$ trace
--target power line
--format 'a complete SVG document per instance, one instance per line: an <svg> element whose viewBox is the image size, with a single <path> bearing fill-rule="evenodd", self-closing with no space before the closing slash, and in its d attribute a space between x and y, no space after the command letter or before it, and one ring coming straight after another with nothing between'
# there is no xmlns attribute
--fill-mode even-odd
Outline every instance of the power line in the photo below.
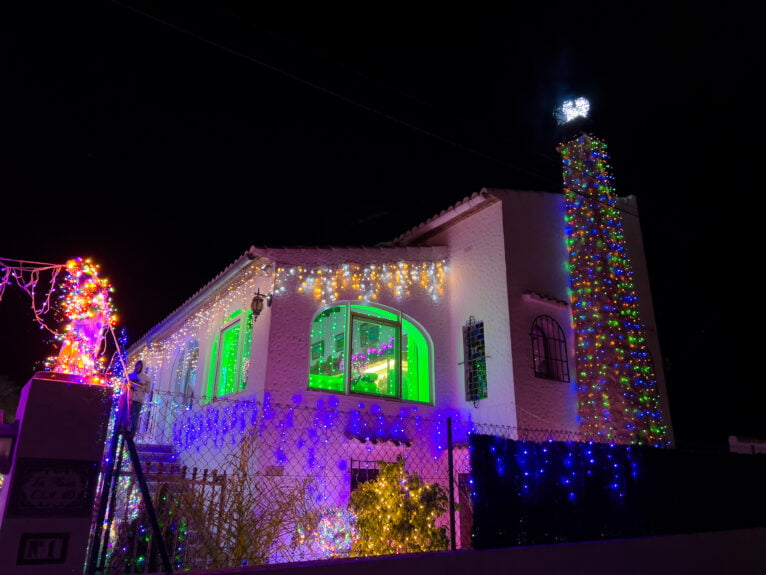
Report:
<svg viewBox="0 0 766 575"><path fill-rule="evenodd" d="M330 89L284 69L238 50L222 44L212 39L136 7L117 0L112 0L113 3L182 34L186 35L229 54L255 64L328 95L353 106L463 151L530 177L547 185L558 185L551 182L548 177L495 157L482 151L407 121L338 92ZM323 56L320 56L324 59L332 62L360 76L386 87L436 111L443 112L429 104L397 90L354 69ZM265 32L274 37L283 38L276 34L258 27L258 29ZM241 21L254 26L238 16L234 15ZM227 14L231 14L228 10L224 10Z"/></svg>
<svg viewBox="0 0 766 575"><path fill-rule="evenodd" d="M384 88L408 99L420 105L431 109L442 115L464 123L474 123L467 119L452 112L439 107L434 106L431 102L416 97L411 94L367 74L343 62L328 56L290 38L253 23L249 20L231 11L226 8L222 8L214 2L206 1L206 3L224 11L229 16L236 19L250 27L280 40L291 44L306 52L310 52L321 59L347 71L361 78Z"/></svg>

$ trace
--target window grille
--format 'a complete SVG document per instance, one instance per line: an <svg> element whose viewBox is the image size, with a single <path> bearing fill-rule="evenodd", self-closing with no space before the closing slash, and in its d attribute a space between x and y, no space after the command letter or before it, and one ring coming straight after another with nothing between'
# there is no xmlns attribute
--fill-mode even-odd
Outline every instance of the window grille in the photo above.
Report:
<svg viewBox="0 0 766 575"><path fill-rule="evenodd" d="M393 309L371 304L358 304L354 302L340 302L318 313L312 321L308 389L348 394L361 394L406 401L432 404L432 345L425 331L410 318Z"/></svg>
<svg viewBox="0 0 766 575"><path fill-rule="evenodd" d="M476 401L487 398L487 379L485 342L483 321L477 321L471 316L463 329L464 358L466 397L467 401Z"/></svg>
<svg viewBox="0 0 766 575"><path fill-rule="evenodd" d="M350 490L353 492L361 483L376 480L380 472L379 463L378 461L366 460L358 460L350 459Z"/></svg>
<svg viewBox="0 0 766 575"><path fill-rule="evenodd" d="M551 317L547 315L540 315L533 321L531 336L533 356L534 374L537 377L565 382L570 382L568 358L564 333L559 324Z"/></svg>

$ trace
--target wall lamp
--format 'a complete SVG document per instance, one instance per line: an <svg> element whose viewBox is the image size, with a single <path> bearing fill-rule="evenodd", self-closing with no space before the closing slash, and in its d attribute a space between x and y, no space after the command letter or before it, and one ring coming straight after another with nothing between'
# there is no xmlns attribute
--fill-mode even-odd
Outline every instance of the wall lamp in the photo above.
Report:
<svg viewBox="0 0 766 575"><path fill-rule="evenodd" d="M255 321L261 313L264 306L264 301L271 308L272 302L272 293L266 294L261 294L259 287L254 295L250 305L254 320Z"/></svg>

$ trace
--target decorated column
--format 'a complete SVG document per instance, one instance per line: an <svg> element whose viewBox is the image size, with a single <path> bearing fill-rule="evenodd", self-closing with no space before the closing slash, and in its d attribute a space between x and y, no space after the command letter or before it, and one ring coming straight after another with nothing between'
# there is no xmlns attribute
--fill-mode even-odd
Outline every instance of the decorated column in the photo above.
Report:
<svg viewBox="0 0 766 575"><path fill-rule="evenodd" d="M574 132L570 138L558 147L563 166L563 185L566 209L566 230L569 259L571 304L576 342L575 354L578 407L581 430L586 438L598 441L666 446L668 429L663 420L653 363L646 342L645 327L641 319L639 300L633 281L633 272L623 233L622 215L616 204L606 143L584 131ZM587 116L589 103L583 98L563 104L559 116L560 123L576 122Z"/></svg>
<svg viewBox="0 0 766 575"><path fill-rule="evenodd" d="M108 429L113 421L115 393L121 387L111 380L105 365L105 337L115 322L110 295L111 287L108 281L99 277L97 266L87 259L77 258L68 261L65 266L54 266L53 281L58 278L59 267L66 272L60 285L52 281L45 306L35 306L35 294L31 293L36 318L59 342L58 352L48 359L49 370L37 372L23 388L15 417L18 427L11 463L0 490L0 574L83 574L96 512L95 503L103 466ZM34 269L30 281L23 281L25 273L30 273L26 265L11 269L17 285L33 292L40 274ZM46 326L41 316L48 308L56 311L63 322L63 330L58 332ZM56 292L60 297L58 305L49 307L46 303Z"/></svg>

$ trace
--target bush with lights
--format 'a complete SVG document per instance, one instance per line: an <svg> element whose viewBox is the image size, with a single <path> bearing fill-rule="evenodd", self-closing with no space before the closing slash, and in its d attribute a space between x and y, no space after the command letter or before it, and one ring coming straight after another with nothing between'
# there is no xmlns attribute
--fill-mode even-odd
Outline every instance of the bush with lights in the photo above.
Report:
<svg viewBox="0 0 766 575"><path fill-rule="evenodd" d="M404 458L400 454L395 462L379 462L380 472L377 479L363 483L351 494L350 506L357 519L358 538L354 541L351 551L351 556L365 556L446 550L448 545L446 527L436 527L436 521L447 510L448 496L446 491L439 483L427 483L416 473L406 473Z"/></svg>

